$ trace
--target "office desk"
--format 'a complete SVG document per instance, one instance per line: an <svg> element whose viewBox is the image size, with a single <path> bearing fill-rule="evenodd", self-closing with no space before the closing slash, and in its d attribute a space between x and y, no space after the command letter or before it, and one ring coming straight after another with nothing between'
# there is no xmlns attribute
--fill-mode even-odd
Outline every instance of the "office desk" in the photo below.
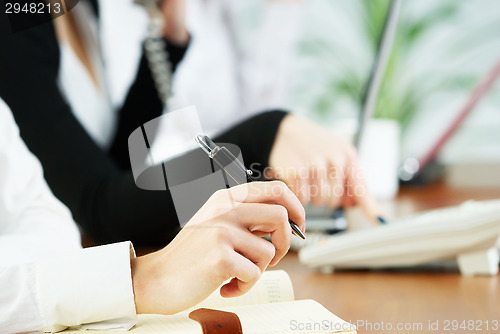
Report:
<svg viewBox="0 0 500 334"><path fill-rule="evenodd" d="M342 271L331 274L319 273L300 264L295 253L289 253L275 268L286 270L290 275L294 286L296 299L314 299L342 318L353 323L364 321L364 325L359 327L359 333L500 333L500 277L462 277L456 268L438 268L424 270L376 271ZM404 187L394 201L382 203L384 207L391 209L393 215L397 216L439 207L458 204L469 199L485 200L500 197L500 189L489 190L469 189L452 189L443 185L421 187ZM460 328L464 320L467 329ZM397 330L402 325L408 329ZM458 330L452 330L457 324Z"/></svg>
<svg viewBox="0 0 500 334"><path fill-rule="evenodd" d="M359 327L358 333L500 333L500 322L496 328L494 320L500 320L500 281L498 276L490 277L462 277L455 268L426 270L376 271L343 271L330 274L321 274L300 264L295 253L289 253L274 269L285 269L290 275L294 286L296 299L314 299L345 320L354 322L364 321L364 325ZM470 199L482 200L500 198L500 189L453 189L445 185L434 185L422 187L405 187L401 189L396 199L381 204L389 215L394 217L445 206L454 205ZM453 325L461 325L464 320L467 327L472 320L472 330L459 328L455 331ZM149 248L138 248L138 256L154 250ZM398 325L409 326L414 329L397 330ZM89 240L83 239L86 246L94 244Z"/></svg>

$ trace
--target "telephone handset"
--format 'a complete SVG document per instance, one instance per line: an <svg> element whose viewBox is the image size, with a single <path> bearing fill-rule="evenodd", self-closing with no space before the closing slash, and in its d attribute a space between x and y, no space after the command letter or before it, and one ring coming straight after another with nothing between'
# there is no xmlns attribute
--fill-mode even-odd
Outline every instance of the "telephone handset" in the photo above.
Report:
<svg viewBox="0 0 500 334"><path fill-rule="evenodd" d="M148 26L147 35L145 42L145 53L158 93L164 106L166 108L168 99L172 96L172 69L166 47L166 44L162 37L163 20L163 16L158 6L161 1L155 0L134 0L135 3L144 7L148 13L150 18Z"/></svg>

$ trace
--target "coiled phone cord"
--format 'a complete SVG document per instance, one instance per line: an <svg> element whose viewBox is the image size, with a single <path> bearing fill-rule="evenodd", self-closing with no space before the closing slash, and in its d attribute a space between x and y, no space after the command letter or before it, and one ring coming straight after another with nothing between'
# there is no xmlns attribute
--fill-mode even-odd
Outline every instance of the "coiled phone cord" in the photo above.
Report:
<svg viewBox="0 0 500 334"><path fill-rule="evenodd" d="M149 21L145 43L145 54L159 97L162 102L164 107L166 107L168 99L172 96L172 67L169 60L169 55L166 48L166 44L162 37L163 17L158 6L161 1L155 0L134 0L134 3L143 6L148 13L149 17Z"/></svg>
<svg viewBox="0 0 500 334"><path fill-rule="evenodd" d="M163 25L163 19L156 17L151 17L148 27L147 36L145 42L145 54L160 98L164 106L166 106L168 100L172 95L172 67L169 60L169 55L166 50L166 44L162 37L161 33Z"/></svg>

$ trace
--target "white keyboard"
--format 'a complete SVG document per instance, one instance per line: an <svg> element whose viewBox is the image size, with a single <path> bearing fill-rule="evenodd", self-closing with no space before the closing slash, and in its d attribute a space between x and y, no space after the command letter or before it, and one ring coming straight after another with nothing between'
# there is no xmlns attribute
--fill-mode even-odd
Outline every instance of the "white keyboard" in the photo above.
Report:
<svg viewBox="0 0 500 334"><path fill-rule="evenodd" d="M297 251L305 247L317 245L322 240L327 240L330 235L320 232L307 232L305 241L301 239L295 237L291 238L291 250L293 250Z"/></svg>
<svg viewBox="0 0 500 334"><path fill-rule="evenodd" d="M494 248L500 234L500 199L490 201L469 201L457 206L438 209L392 221L386 225L382 225L371 228L328 236L308 233L305 241L293 240L292 247L300 250L299 255L301 262L313 267L348 268L370 268L412 266L438 260L455 259L461 255L485 251Z"/></svg>

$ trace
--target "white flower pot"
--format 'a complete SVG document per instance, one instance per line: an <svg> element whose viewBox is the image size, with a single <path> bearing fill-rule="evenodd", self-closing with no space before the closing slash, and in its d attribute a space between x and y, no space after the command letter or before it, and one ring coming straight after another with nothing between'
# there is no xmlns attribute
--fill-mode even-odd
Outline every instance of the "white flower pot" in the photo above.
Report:
<svg viewBox="0 0 500 334"><path fill-rule="evenodd" d="M369 188L378 199L391 199L397 194L399 186L398 172L400 143L400 127L396 120L382 119L373 119L367 123L364 135L359 151L359 155L361 166L363 167Z"/></svg>
<svg viewBox="0 0 500 334"><path fill-rule="evenodd" d="M381 199L391 199L397 194L399 186L398 172L400 143L400 127L396 120L382 119L372 119L367 123L361 145L358 153L361 167L367 180L368 186L376 198ZM331 127L332 132L346 140L352 142L356 128L356 121L351 119L336 121Z"/></svg>

